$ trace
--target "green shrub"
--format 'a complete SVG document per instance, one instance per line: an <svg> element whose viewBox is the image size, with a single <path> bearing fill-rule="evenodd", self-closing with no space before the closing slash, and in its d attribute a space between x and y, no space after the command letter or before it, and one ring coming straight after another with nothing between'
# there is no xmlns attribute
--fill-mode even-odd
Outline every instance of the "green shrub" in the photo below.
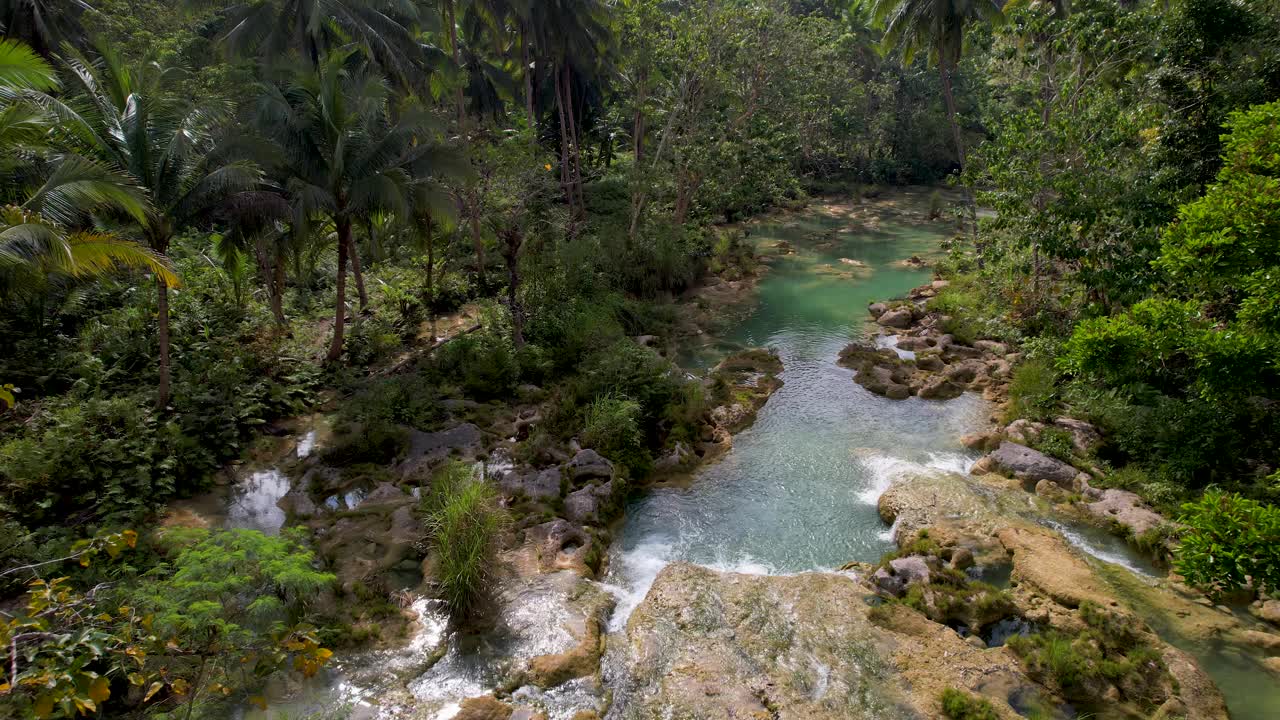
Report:
<svg viewBox="0 0 1280 720"><path fill-rule="evenodd" d="M457 337L435 353L436 366L445 376L456 379L468 396L483 400L505 397L512 394L519 379L520 370L512 338L509 318L504 309L491 304L483 310L482 329L474 333Z"/></svg>
<svg viewBox="0 0 1280 720"><path fill-rule="evenodd" d="M1045 454L1067 462L1072 462L1076 455L1071 432L1062 429L1051 427L1045 427L1031 444L1035 449Z"/></svg>
<svg viewBox="0 0 1280 720"><path fill-rule="evenodd" d="M1274 592L1280 588L1280 508L1244 498L1238 495L1213 490L1205 493L1197 502L1184 504L1180 520L1186 527L1175 555L1174 568L1191 583L1216 595L1238 591L1246 586L1251 577L1254 589Z"/></svg>
<svg viewBox="0 0 1280 720"><path fill-rule="evenodd" d="M641 470L648 460L648 455L644 448L640 419L642 410L639 404L628 398L611 395L606 395L596 399L587 409L581 439L584 446L595 449L606 457L623 464L635 471Z"/></svg>
<svg viewBox="0 0 1280 720"><path fill-rule="evenodd" d="M426 518L431 537L431 551L435 559L436 580L440 596L454 612L463 617L473 616L481 607L496 573L496 556L498 537L508 523L506 512L499 507L495 493L489 485L473 476L464 480L461 472L455 468L438 477L448 478L440 488L432 490L437 499L432 501L434 508Z"/></svg>
<svg viewBox="0 0 1280 720"><path fill-rule="evenodd" d="M952 688L946 688L941 695L940 699L944 714L953 720L998 720L999 716L989 701L983 698Z"/></svg>
<svg viewBox="0 0 1280 720"><path fill-rule="evenodd" d="M401 375L388 378L371 380L357 390L341 407L339 413L342 418L357 421L385 421L428 431L447 417L438 389L429 379L419 375Z"/></svg>
<svg viewBox="0 0 1280 720"><path fill-rule="evenodd" d="M61 521L84 513L107 516L129 514L151 509L171 497L177 491L177 479L170 447L178 428L161 420L145 396L126 396L57 404L37 413L30 422L26 433L0 445L0 493L5 511L19 513L28 523Z"/></svg>
<svg viewBox="0 0 1280 720"><path fill-rule="evenodd" d="M1023 418L1034 420L1046 420L1050 418L1058 406L1057 382L1058 374L1048 362L1033 360L1022 363L1014 369L1008 392L1009 400L1005 421Z"/></svg>
<svg viewBox="0 0 1280 720"><path fill-rule="evenodd" d="M406 446L408 439L408 431L396 424L380 419L371 419L365 422L347 422L336 426L333 439L323 450L321 456L325 463L338 467L362 464L390 464Z"/></svg>

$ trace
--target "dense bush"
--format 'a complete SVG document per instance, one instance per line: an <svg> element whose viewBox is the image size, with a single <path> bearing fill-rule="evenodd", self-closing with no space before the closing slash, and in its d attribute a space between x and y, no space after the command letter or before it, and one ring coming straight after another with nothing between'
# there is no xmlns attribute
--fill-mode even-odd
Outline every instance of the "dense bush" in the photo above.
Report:
<svg viewBox="0 0 1280 720"><path fill-rule="evenodd" d="M1280 508L1259 503L1236 495L1213 490L1205 493L1198 501L1185 504L1180 520L1186 527L1175 555L1174 568L1191 583L1201 587L1216 595L1235 592L1247 587L1257 591L1280 591Z"/></svg>
<svg viewBox="0 0 1280 720"><path fill-rule="evenodd" d="M649 458L644 446L644 438L640 423L642 409L639 404L629 398L606 395L598 398L587 408L580 440L584 446L595 449L606 457L631 469L634 474L642 474L648 465Z"/></svg>

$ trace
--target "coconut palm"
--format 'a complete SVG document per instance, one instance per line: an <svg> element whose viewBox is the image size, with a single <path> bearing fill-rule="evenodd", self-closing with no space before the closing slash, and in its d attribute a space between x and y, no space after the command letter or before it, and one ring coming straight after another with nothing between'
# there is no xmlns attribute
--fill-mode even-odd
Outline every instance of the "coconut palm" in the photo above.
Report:
<svg viewBox="0 0 1280 720"><path fill-rule="evenodd" d="M354 43L391 78L401 85L408 86L420 73L423 58L422 47L415 37L415 27L420 18L420 12L414 0L184 0L189 6L218 9L219 13L220 38L235 52L256 55L264 60L299 55L313 67L320 65L325 54L332 49Z"/></svg>
<svg viewBox="0 0 1280 720"><path fill-rule="evenodd" d="M134 242L106 233L83 229L87 216L98 210L109 210L140 218L146 213L145 197L129 178L77 155L55 152L47 143L53 123L38 101L49 99L41 93L59 86L54 69L25 44L11 40L0 41L0 166L10 178L33 181L35 187L18 181L2 189L7 204L0 209L0 295L9 296L36 283L31 281L54 274L82 277L104 274L122 266L147 268L169 286L178 284L171 267L163 258Z"/></svg>
<svg viewBox="0 0 1280 720"><path fill-rule="evenodd" d="M47 56L65 42L79 43L86 35L81 19L85 13L93 10L85 0L0 0L0 24L9 38L26 42L41 55Z"/></svg>
<svg viewBox="0 0 1280 720"><path fill-rule="evenodd" d="M391 92L383 79L355 58L355 51L347 49L329 53L315 70L298 73L289 83L264 85L257 107L257 120L262 132L277 144L282 159L275 171L282 179L293 210L292 225L303 230L318 222L332 222L338 261L333 335L327 357L331 362L342 356L346 313L346 275L353 244L353 226L377 211L407 219L412 216L415 187L437 174L461 174L466 164L434 142L435 124L424 108L410 101L393 107Z"/></svg>
<svg viewBox="0 0 1280 720"><path fill-rule="evenodd" d="M905 62L910 63L917 52L927 51L939 70L948 120L952 131L959 163L963 166L966 160L965 148L958 122L953 89L953 77L961 57L965 32L972 23L982 21L997 22L1002 18L1001 3L997 0L877 0L874 13L876 20L885 24L884 45L901 49Z"/></svg>
<svg viewBox="0 0 1280 720"><path fill-rule="evenodd" d="M174 94L172 81L181 71L147 63L131 68L110 48L99 44L95 58L72 52L65 60L72 95L69 101L48 104L58 119L62 142L104 167L133 178L146 193L150 204L135 223L138 233L154 253L164 257L175 234L196 224L201 218L240 193L252 191L262 183L262 173L254 162L244 159L246 138L227 132L230 106L217 102L199 102ZM159 349L157 399L161 408L168 403L170 389L169 284L157 279L157 309ZM39 207L48 212L48 200Z"/></svg>

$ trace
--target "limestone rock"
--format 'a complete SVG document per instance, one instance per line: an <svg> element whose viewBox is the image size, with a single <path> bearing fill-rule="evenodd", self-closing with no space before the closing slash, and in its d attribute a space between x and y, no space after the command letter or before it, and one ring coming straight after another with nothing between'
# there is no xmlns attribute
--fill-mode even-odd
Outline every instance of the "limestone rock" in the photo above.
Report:
<svg viewBox="0 0 1280 720"><path fill-rule="evenodd" d="M571 479L575 482L596 478L613 478L614 471L612 463L598 454L595 450L584 449L577 452L566 468Z"/></svg>
<svg viewBox="0 0 1280 720"><path fill-rule="evenodd" d="M499 487L508 494L521 494L534 499L546 499L559 497L561 493L561 473L559 469L554 467L525 473L519 473L514 471L506 472L498 482Z"/></svg>
<svg viewBox="0 0 1280 720"><path fill-rule="evenodd" d="M1140 536L1165 524L1165 518L1147 506L1140 496L1128 491L1119 489L1107 489L1102 492L1101 498L1084 506L1089 512L1100 519L1117 523L1128 529L1135 537Z"/></svg>
<svg viewBox="0 0 1280 720"><path fill-rule="evenodd" d="M567 518L575 523L584 524L599 521L609 508L612 502L614 489L612 480L599 485L590 485L567 495L564 502L564 511Z"/></svg>
<svg viewBox="0 0 1280 720"><path fill-rule="evenodd" d="M924 399L945 400L954 399L964 393L964 387L943 376L939 375L930 378L924 382L918 392L918 396Z"/></svg>
<svg viewBox="0 0 1280 720"><path fill-rule="evenodd" d="M1087 422L1067 417L1059 417L1054 420L1054 425L1070 433L1074 449L1081 455L1086 455L1101 444L1102 437L1097 428Z"/></svg>
<svg viewBox="0 0 1280 720"><path fill-rule="evenodd" d="M410 432L409 447L406 457L399 465L399 472L405 476L426 471L452 454L471 455L480 449L483 437L480 429L472 423L464 423L452 428L436 432L426 433L415 430Z"/></svg>
<svg viewBox="0 0 1280 720"><path fill-rule="evenodd" d="M1250 608L1250 612L1259 618L1267 622L1280 626L1280 600L1274 599L1268 599L1253 604Z"/></svg>
<svg viewBox="0 0 1280 720"><path fill-rule="evenodd" d="M616 687L611 718L637 720L659 717L834 720L901 720L937 717L937 697L946 686L975 690L978 683L1030 685L1013 654L1005 649L979 650L951 631L903 607L885 606L902 621L887 628L869 620L864 588L850 577L821 572L778 577L730 574L678 562L664 568L629 621L621 650L623 682ZM1003 694L988 696L1004 717L1016 717Z"/></svg>
<svg viewBox="0 0 1280 720"><path fill-rule="evenodd" d="M1074 467L1035 450L1013 442L1005 441L989 456L995 470L1023 481L1025 489L1031 489L1041 480L1048 480L1064 488L1070 488L1078 473Z"/></svg>
<svg viewBox="0 0 1280 720"><path fill-rule="evenodd" d="M586 576L590 571L586 564L586 559L593 541L584 531L561 518L525 530L525 544L531 551L532 559L537 565L538 572L547 572L564 569L572 570Z"/></svg>
<svg viewBox="0 0 1280 720"><path fill-rule="evenodd" d="M914 318L911 309L907 307L898 307L887 310L876 318L876 322L883 326L902 329L910 326Z"/></svg>
<svg viewBox="0 0 1280 720"><path fill-rule="evenodd" d="M868 311L872 316L874 318L878 318L888 310L888 306L884 303L873 303L868 306Z"/></svg>
<svg viewBox="0 0 1280 720"><path fill-rule="evenodd" d="M975 348L989 354L1002 357L1009 353L1008 347L1005 343L988 340L977 340L972 344Z"/></svg>

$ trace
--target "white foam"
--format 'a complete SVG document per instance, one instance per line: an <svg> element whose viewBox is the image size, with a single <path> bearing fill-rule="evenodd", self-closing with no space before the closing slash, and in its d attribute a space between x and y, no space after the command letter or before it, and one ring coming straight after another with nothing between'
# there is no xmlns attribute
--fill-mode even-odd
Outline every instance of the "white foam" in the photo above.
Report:
<svg viewBox="0 0 1280 720"><path fill-rule="evenodd" d="M920 463L885 455L871 455L860 458L861 462L867 467L873 479L869 486L857 494L859 499L868 505L876 505L883 494L890 488L894 481L908 476L934 472L961 474L968 474L975 460L967 455L959 453L930 453L928 462Z"/></svg>
<svg viewBox="0 0 1280 720"><path fill-rule="evenodd" d="M913 360L917 357L915 352L898 348L898 344L900 337L896 335L879 335L874 338L875 347L880 348L888 348L893 350L897 354L899 358Z"/></svg>
<svg viewBox="0 0 1280 720"><path fill-rule="evenodd" d="M660 572L670 563L682 560L673 543L663 540L655 540L643 543L624 553L613 562L619 582L611 583L600 583L601 587L615 597L618 601L609 622L609 632L617 632L623 630L632 612L644 599ZM775 569L748 556L732 559L720 553L715 561L698 564L719 572L758 575L776 574Z"/></svg>
<svg viewBox="0 0 1280 720"><path fill-rule="evenodd" d="M296 455L300 458L304 458L310 455L313 451L316 445L317 433L314 429L301 436L298 440L296 448Z"/></svg>

